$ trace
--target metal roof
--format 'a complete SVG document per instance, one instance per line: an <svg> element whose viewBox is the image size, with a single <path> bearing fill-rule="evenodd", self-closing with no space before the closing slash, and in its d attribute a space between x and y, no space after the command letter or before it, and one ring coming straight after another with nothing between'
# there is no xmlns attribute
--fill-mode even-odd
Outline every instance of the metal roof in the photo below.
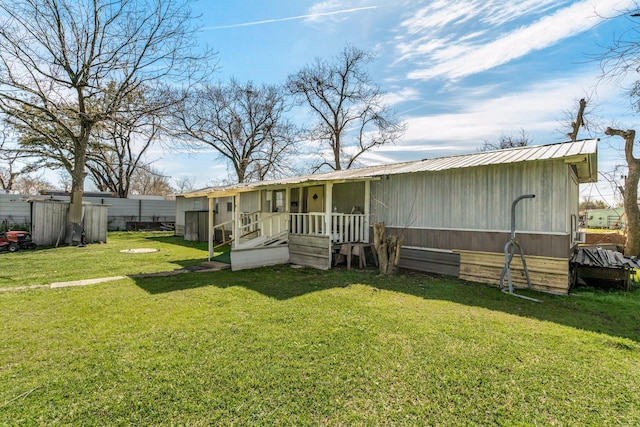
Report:
<svg viewBox="0 0 640 427"><path fill-rule="evenodd" d="M181 194L185 197L202 197L214 193L218 196L230 195L263 187L282 186L318 182L358 180L375 179L380 176L422 172L433 172L456 169L534 161L561 159L576 166L579 182L593 182L597 180L597 143L600 139L590 139L577 141L535 146L530 146L472 153L468 154L375 166L336 171L326 173L247 183L240 183L227 186L211 187L189 193Z"/></svg>

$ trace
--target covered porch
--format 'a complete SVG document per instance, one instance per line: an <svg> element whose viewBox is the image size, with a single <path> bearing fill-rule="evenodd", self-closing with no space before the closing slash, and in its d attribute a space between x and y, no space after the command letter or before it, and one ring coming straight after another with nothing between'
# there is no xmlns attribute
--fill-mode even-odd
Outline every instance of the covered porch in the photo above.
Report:
<svg viewBox="0 0 640 427"><path fill-rule="evenodd" d="M370 179L291 183L278 181L205 189L208 200L208 239L209 259L213 258L214 250L220 243L229 244L231 248L231 266L233 270L291 262L326 269L331 268L332 252L341 245L351 243L370 243ZM233 197L233 215L231 220L216 224L215 199ZM214 242L216 234L223 237L223 242ZM192 197L203 196L203 192L198 192Z"/></svg>

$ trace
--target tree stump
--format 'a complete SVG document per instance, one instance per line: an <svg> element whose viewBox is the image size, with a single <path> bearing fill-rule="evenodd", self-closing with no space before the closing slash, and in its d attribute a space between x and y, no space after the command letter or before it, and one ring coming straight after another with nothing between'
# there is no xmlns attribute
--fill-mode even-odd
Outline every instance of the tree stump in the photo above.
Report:
<svg viewBox="0 0 640 427"><path fill-rule="evenodd" d="M374 247L378 255L380 274L387 275L397 275L400 256L400 250L404 240L404 236L400 235L387 236L384 223L373 223L374 237Z"/></svg>

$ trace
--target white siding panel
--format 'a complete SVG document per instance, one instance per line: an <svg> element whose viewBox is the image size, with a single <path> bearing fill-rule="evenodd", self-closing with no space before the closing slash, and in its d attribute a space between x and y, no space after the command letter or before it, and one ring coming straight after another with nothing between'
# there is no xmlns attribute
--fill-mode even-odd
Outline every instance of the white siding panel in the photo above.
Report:
<svg viewBox="0 0 640 427"><path fill-rule="evenodd" d="M0 221L6 221L9 226L18 225L29 224L31 215L29 202L23 200L22 196L14 194L0 194Z"/></svg>
<svg viewBox="0 0 640 427"><path fill-rule="evenodd" d="M259 209L260 200L259 202L260 191L253 191L248 193L243 193L240 197L240 207L239 205L240 212L248 213L257 212Z"/></svg>
<svg viewBox="0 0 640 427"><path fill-rule="evenodd" d="M520 201L516 209L516 229L520 231L543 232L567 232L568 215L568 166L561 160L507 164L461 169L390 176L372 183L372 221L384 221L388 226L509 231L511 219L511 202L520 195L533 193L537 198Z"/></svg>

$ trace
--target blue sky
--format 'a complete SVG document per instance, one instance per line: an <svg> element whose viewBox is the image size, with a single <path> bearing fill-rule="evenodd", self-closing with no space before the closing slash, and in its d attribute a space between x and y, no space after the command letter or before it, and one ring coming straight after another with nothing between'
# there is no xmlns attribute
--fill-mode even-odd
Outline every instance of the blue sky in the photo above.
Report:
<svg viewBox="0 0 640 427"><path fill-rule="evenodd" d="M377 58L369 67L370 74L387 95L387 101L407 125L407 132L400 141L372 152L361 160L363 164L377 164L476 152L485 140L497 141L501 134L517 136L523 130L537 145L565 141L567 114L575 111L577 99L590 97L591 118L606 126L632 128L638 123L629 106L629 99L618 83L598 82L599 66L590 57L599 53L632 24L629 18L605 19L633 7L634 2L626 0L575 1L541 0L450 0L420 1L382 0L272 1L200 0L193 4L194 13L201 15L201 40L219 53L216 80L227 81L231 78L258 83L283 83L288 76L318 58L331 59L347 44L372 52ZM181 176L188 176L200 187L224 180L228 175L227 168L212 151L192 156L172 154L157 160L156 166L175 179ZM607 171L624 160L620 152L621 141L603 136L602 129L594 126L590 132L581 129L580 138L599 137L599 171ZM596 186L589 185L582 188L583 195L614 202L611 186L604 182Z"/></svg>

